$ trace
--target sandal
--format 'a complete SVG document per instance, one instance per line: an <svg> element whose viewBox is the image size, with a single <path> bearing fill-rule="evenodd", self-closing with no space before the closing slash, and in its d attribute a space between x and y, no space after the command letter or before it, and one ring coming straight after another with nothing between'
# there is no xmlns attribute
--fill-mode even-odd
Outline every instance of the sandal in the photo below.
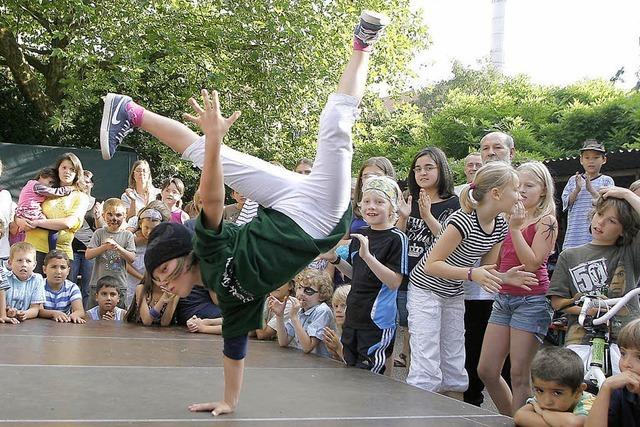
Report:
<svg viewBox="0 0 640 427"><path fill-rule="evenodd" d="M404 353L400 353L394 360L394 362L393 366L396 367L401 367L406 368L407 364L407 357Z"/></svg>

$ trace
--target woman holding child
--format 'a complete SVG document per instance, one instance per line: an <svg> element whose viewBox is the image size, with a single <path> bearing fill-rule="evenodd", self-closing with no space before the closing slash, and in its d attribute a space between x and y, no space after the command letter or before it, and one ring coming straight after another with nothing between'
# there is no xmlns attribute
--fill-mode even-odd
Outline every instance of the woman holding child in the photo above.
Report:
<svg viewBox="0 0 640 427"><path fill-rule="evenodd" d="M42 205L42 209L47 219L43 219L32 221L19 218L15 219L16 224L27 232L25 241L32 244L36 249L36 261L37 265L35 271L42 273L42 264L47 253L53 249L57 249L66 253L70 259L74 258L71 244L75 233L79 230L83 223L87 202L86 188L82 164L76 155L72 153L65 153L57 160L54 169L58 171L59 182L60 186L71 186L75 189L67 196L46 200ZM47 230L59 230L57 243L55 248L49 248Z"/></svg>

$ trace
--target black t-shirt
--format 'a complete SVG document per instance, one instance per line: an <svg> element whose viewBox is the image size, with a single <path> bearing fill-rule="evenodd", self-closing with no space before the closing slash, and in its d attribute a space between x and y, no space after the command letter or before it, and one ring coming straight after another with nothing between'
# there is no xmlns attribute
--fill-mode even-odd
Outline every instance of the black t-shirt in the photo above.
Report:
<svg viewBox="0 0 640 427"><path fill-rule="evenodd" d="M640 426L640 396L631 392L625 388L615 390L612 394L610 401L608 415L608 427L636 427Z"/></svg>
<svg viewBox="0 0 640 427"><path fill-rule="evenodd" d="M345 325L357 329L387 329L395 326L397 310L396 301L397 290L392 290L382 283L363 260L359 256L360 241L353 237L349 249L348 262L353 266L351 288L348 296ZM369 226L361 229L359 233L369 238L369 249L376 259L393 271L403 274L403 283L405 287L408 280L407 239L405 234L395 227L385 230L372 230Z"/></svg>
<svg viewBox="0 0 640 427"><path fill-rule="evenodd" d="M406 232L409 242L409 249L408 253L409 265L409 271L413 270L414 267L435 241L436 236L434 236L420 215L419 207L417 198L412 199L411 213L407 221ZM457 196L453 196L445 200L431 204L431 212L441 225L454 212L460 208L459 200ZM407 285L405 283L399 290L407 291Z"/></svg>

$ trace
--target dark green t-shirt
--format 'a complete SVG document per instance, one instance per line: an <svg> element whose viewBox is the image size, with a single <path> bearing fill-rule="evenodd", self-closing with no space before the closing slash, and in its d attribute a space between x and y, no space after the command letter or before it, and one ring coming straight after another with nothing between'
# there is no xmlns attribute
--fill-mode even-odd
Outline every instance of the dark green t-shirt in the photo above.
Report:
<svg viewBox="0 0 640 427"><path fill-rule="evenodd" d="M194 253L198 257L203 284L216 292L224 320L223 329L223 337L229 338L243 335L251 331L262 327L262 313L265 296L291 279L318 255L334 247L345 234L351 220L351 209L347 210L340 221L328 237L321 239L314 239L301 229L294 221L284 214L272 209L267 208L260 210L257 216L250 222L241 226L222 221L220 232L205 228L200 215L195 224Z"/></svg>

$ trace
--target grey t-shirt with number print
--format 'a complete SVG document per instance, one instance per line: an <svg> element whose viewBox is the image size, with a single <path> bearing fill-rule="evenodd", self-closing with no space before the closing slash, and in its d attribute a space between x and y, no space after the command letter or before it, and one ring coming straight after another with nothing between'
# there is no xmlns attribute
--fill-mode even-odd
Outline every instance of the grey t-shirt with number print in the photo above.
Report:
<svg viewBox="0 0 640 427"><path fill-rule="evenodd" d="M631 244L624 246L603 246L590 243L577 247L567 249L561 252L551 280L548 296L558 296L564 298L574 298L577 293L598 293L610 298L616 298L622 296L636 287L640 276L640 235L636 235ZM638 298L634 298L611 320L611 338L614 343L621 328L630 321L640 316L640 309ZM589 344L590 337L586 335L586 331L578 324L576 315L568 315L568 329L564 345L579 344Z"/></svg>

